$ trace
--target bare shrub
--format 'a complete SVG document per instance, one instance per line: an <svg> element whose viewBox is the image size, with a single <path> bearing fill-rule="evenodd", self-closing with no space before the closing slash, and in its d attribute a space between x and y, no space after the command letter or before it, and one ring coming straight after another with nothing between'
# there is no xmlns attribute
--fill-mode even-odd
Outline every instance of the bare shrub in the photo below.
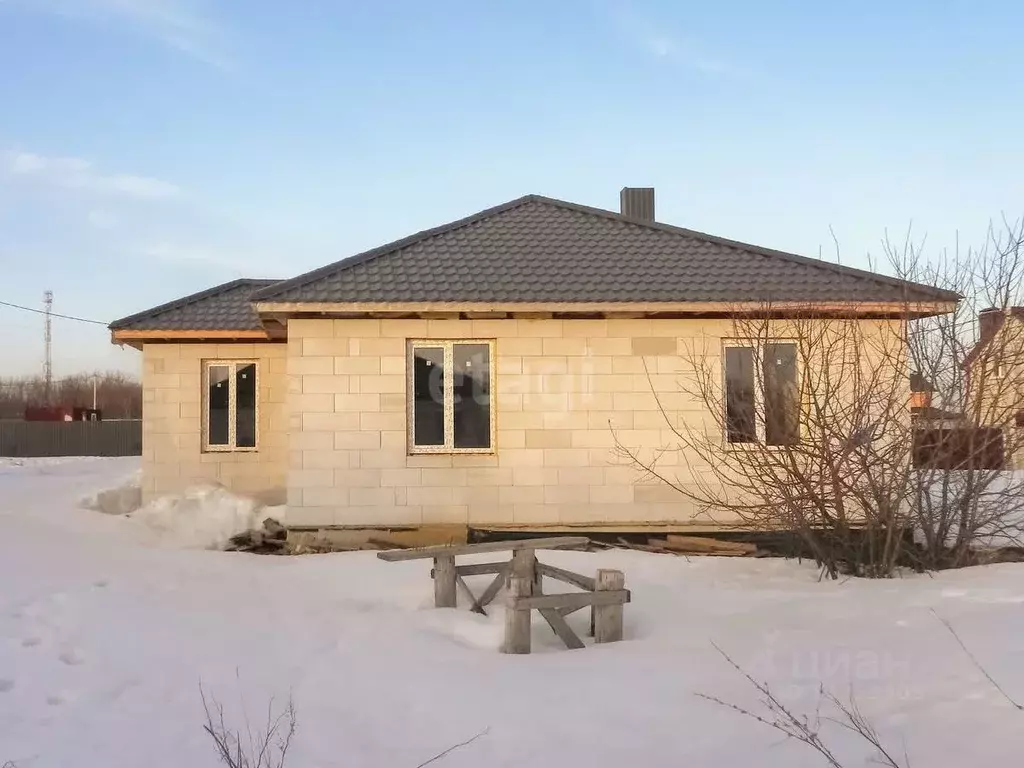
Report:
<svg viewBox="0 0 1024 768"><path fill-rule="evenodd" d="M675 444L654 452L618 441L618 451L646 474L671 486L713 519L761 532L793 531L805 549L833 579L844 573L877 577L890 575L899 560L907 530L907 511L914 491L908 469L913 447L908 378L902 357L904 321L824 315L814 307L787 308L784 313L767 304L754 311L737 311L730 321L730 345L724 349L719 338L693 341L681 351L684 370L677 383L687 401L698 406L703 418L678 417L661 407ZM732 349L744 354L743 381L730 380L726 369ZM670 453L678 459L664 461Z"/></svg>
<svg viewBox="0 0 1024 768"><path fill-rule="evenodd" d="M206 720L203 729L213 740L220 761L229 768L284 768L287 756L297 725L296 714L293 700L290 696L286 705L275 713L273 697L268 703L265 720L260 730L253 731L243 704L243 728L232 727L227 724L223 705L215 699L208 699L201 684L200 693ZM472 744L487 734L490 729L485 728L470 738L447 748L419 764L416 768L422 768L441 760L451 753ZM0 768L16 768L11 762Z"/></svg>
<svg viewBox="0 0 1024 768"><path fill-rule="evenodd" d="M698 697L727 708L772 728L786 736L808 746L822 756L828 765L834 768L843 768L843 764L823 736L823 726L830 724L854 734L869 745L872 750L874 763L891 768L909 768L910 763L905 752L901 763L889 748L884 746L877 732L859 709L851 694L849 703L842 702L834 695L820 688L818 705L813 715L800 715L795 713L776 696L766 682L756 680L715 644L716 649L730 665L746 679L759 693L764 714L759 714L740 706L707 694L697 693ZM822 715L823 707L830 709L835 713Z"/></svg>
<svg viewBox="0 0 1024 768"><path fill-rule="evenodd" d="M729 709L772 728L786 736L806 745L821 755L832 768L844 768L842 763L822 736L822 725L831 724L856 735L872 749L874 763L891 768L910 768L909 757L904 750L901 763L890 749L884 746L877 732L858 707L852 693L847 704L821 686L818 705L812 716L796 714L775 695L767 683L754 678L717 645L712 643L716 651L758 691L764 712L760 714L738 705L708 694L696 693L698 697ZM1018 711L1024 711L1024 706L1012 697L987 670L967 646L949 621L940 616L933 610L932 612L948 631L973 665L1005 700ZM836 715L822 716L822 705L833 710Z"/></svg>
<svg viewBox="0 0 1024 768"><path fill-rule="evenodd" d="M223 705L215 699L208 700L201 685L200 692L206 719L204 730L212 739L221 762L231 768L284 768L287 754L296 730L296 715L293 702L290 696L285 707L275 714L273 698L268 702L265 721L261 729L254 733L243 707L243 729L227 726Z"/></svg>

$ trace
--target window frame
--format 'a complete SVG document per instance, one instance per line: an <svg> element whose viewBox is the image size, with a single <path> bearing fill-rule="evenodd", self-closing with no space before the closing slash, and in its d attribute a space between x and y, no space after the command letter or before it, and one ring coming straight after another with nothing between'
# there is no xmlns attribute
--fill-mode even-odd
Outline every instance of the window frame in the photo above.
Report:
<svg viewBox="0 0 1024 768"><path fill-rule="evenodd" d="M730 338L722 339L721 360L721 370L722 396L721 409L723 422L722 439L725 448L737 450L750 450L754 448L783 449L790 448L792 444L781 443L771 444L766 442L765 400L763 363L765 346L787 344L795 346L797 352L795 361L797 389L797 439L804 439L804 403L801 385L802 379L802 365L799 353L799 345L796 339L784 337L776 338ZM729 348L753 349L754 355L754 411L755 441L735 442L729 440L728 423L727 378L727 356L725 350Z"/></svg>
<svg viewBox="0 0 1024 768"><path fill-rule="evenodd" d="M202 365L201 385L202 389L201 406L201 443L203 453L255 453L259 451L260 437L260 365L257 359L203 359ZM210 419L209 398L210 371L212 367L229 367L228 414L228 443L224 445L209 443L209 423ZM237 446L237 409L236 405L237 375L238 366L253 365L255 373L254 432L254 446Z"/></svg>
<svg viewBox="0 0 1024 768"><path fill-rule="evenodd" d="M468 338L440 339L407 339L406 360L406 389L407 451L408 455L440 454L444 455L461 454L496 454L497 429L496 344L494 339ZM459 448L454 445L455 410L454 405L454 347L461 344L470 345L484 345L488 346L489 418L489 446L480 448ZM444 445L415 445L415 352L416 348L442 348L445 388L443 398Z"/></svg>

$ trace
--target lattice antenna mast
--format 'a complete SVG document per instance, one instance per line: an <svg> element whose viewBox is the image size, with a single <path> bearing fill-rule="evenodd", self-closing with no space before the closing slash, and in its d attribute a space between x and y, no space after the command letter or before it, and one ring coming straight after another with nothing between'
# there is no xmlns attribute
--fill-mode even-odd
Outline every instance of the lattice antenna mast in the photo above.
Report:
<svg viewBox="0 0 1024 768"><path fill-rule="evenodd" d="M46 403L47 405L51 404L52 386L52 346L51 317L53 298L53 294L52 290L46 290L44 294L44 312L45 316L44 327L44 388Z"/></svg>

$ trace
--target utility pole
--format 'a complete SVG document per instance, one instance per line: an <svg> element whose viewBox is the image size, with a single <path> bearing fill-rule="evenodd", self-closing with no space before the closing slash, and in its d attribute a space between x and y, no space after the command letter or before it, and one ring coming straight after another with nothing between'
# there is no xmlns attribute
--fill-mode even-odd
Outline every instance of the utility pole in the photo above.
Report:
<svg viewBox="0 0 1024 768"><path fill-rule="evenodd" d="M52 290L46 290L44 294L45 323L44 326L44 346L45 350L44 363L44 388L46 405L52 405L52 349L51 317L53 298L53 294Z"/></svg>

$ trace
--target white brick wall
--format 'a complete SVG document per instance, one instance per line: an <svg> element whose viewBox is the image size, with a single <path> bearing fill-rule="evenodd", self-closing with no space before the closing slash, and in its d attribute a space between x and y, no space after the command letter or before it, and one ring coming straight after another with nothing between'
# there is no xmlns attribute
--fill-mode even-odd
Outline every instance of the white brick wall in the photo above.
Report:
<svg viewBox="0 0 1024 768"><path fill-rule="evenodd" d="M285 370L287 351L284 344L149 344L143 347L143 496L145 500L203 482L217 482L236 492L256 496L272 503L282 503L285 497L288 421L286 414L287 382ZM202 361L209 359L256 359L259 366L259 447L257 452L203 452L201 447Z"/></svg>
<svg viewBox="0 0 1024 768"><path fill-rule="evenodd" d="M614 455L615 438L610 422L629 446L653 449L673 441L650 388L651 383L673 403L673 418L703 419L699 405L677 395L679 341L709 336L714 349L731 326L725 321L671 320L324 320L290 320L288 345L289 405L298 418L290 438L290 522L297 525L360 525L505 522L514 523L622 522L695 519L696 511L683 499L638 483L637 473ZM406 341L412 338L493 338L496 357L496 449L493 455L407 455L406 428ZM644 359L652 376L650 382L644 372Z"/></svg>
<svg viewBox="0 0 1024 768"><path fill-rule="evenodd" d="M723 339L733 334L728 320L357 320L289 320L287 344L147 344L144 349L144 491L147 498L203 480L215 480L235 490L279 500L286 485L290 524L302 526L452 523L518 523L523 524L673 522L700 521L698 511L679 494L653 480L644 480L615 453L616 440L646 454L677 442L657 404L659 400L673 424L706 425L711 419L703 404L680 390L679 381L690 375L683 352L700 344L716 359ZM406 346L410 338L486 338L495 340L496 437L494 454L408 455L406 429ZM260 449L258 453L202 453L201 448L201 360L257 358L260 365ZM701 466L672 450L660 457L659 467L685 485Z"/></svg>

